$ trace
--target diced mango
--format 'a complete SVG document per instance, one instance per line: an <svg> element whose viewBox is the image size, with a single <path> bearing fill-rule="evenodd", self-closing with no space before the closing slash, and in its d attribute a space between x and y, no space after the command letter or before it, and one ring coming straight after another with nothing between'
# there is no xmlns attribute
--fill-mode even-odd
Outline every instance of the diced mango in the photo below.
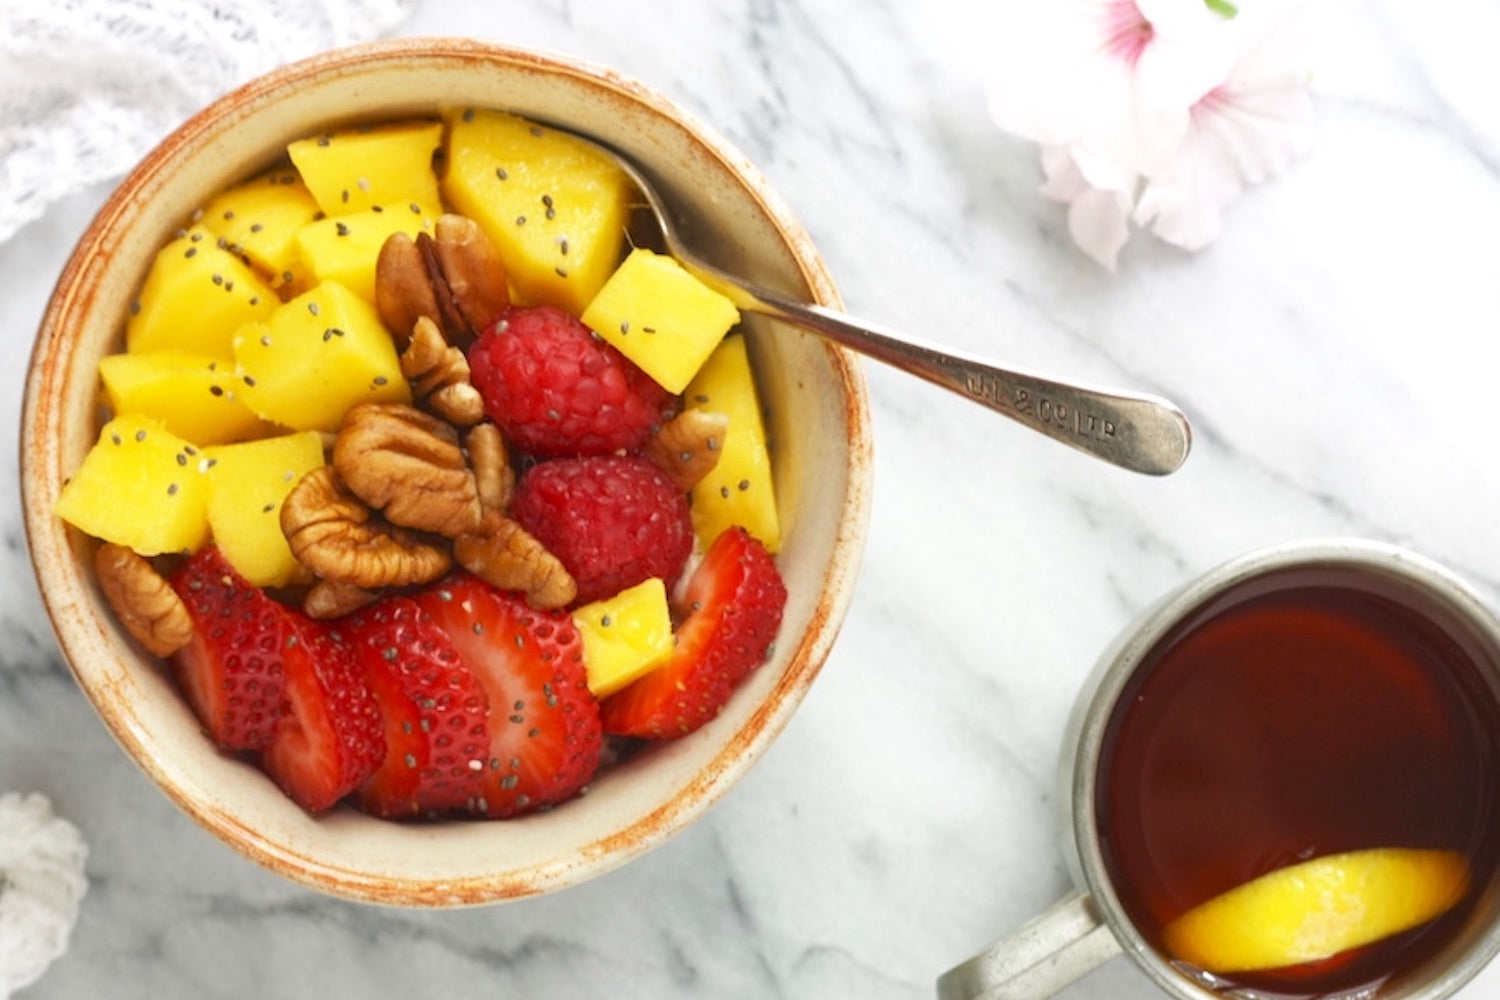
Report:
<svg viewBox="0 0 1500 1000"><path fill-rule="evenodd" d="M80 466L61 491L55 512L64 520L93 537L129 547L141 555L150 556L168 552L188 552L199 548L208 538L207 506L208 486L202 453L193 445L167 430L160 421L140 415L125 415L108 421Z"/></svg>
<svg viewBox="0 0 1500 1000"><path fill-rule="evenodd" d="M413 237L422 230L432 228L435 217L425 211L412 211L410 207L380 211L372 210L313 221L298 230L294 241L313 282L336 281L373 303L375 299L375 268L381 246L391 233L402 232Z"/></svg>
<svg viewBox="0 0 1500 1000"><path fill-rule="evenodd" d="M216 196L203 209L201 224L227 242L229 250L243 255L273 288L282 289L307 285L295 240L297 230L319 216L321 210L293 167L284 164L269 170Z"/></svg>
<svg viewBox="0 0 1500 1000"><path fill-rule="evenodd" d="M337 430L344 413L356 403L367 401L410 402L411 395L392 340L372 305L338 282L324 282L279 307L265 323L247 324L235 338L235 356L245 378L242 394L247 404L264 418L294 430Z"/></svg>
<svg viewBox="0 0 1500 1000"><path fill-rule="evenodd" d="M417 120L384 125L341 129L290 143L287 150L292 162L322 211L331 218L380 208L386 211L407 210L415 203L423 213L435 214L441 205L438 184L432 160L442 145L443 125L438 121Z"/></svg>
<svg viewBox="0 0 1500 1000"><path fill-rule="evenodd" d="M510 114L488 110L462 109L446 114L449 130L442 190L452 210L474 219L494 244L505 265L517 303L551 305L579 315L621 260L633 186L612 160L585 142Z"/></svg>
<svg viewBox="0 0 1500 1000"><path fill-rule="evenodd" d="M209 356L171 350L110 355L101 359L99 367L106 402L114 415L140 414L161 421L170 432L202 447L261 435L265 424L245 403L238 392L243 384L233 362Z"/></svg>
<svg viewBox="0 0 1500 1000"><path fill-rule="evenodd" d="M156 255L126 323L126 350L140 352L174 349L232 359L232 337L242 323L266 318L280 302L273 290L243 260L220 245L216 236L203 225L196 225L165 245Z"/></svg>
<svg viewBox="0 0 1500 1000"><path fill-rule="evenodd" d="M636 247L614 272L580 316L583 323L604 338L672 394L680 394L730 328L739 322L739 312L730 300L701 282L671 257Z"/></svg>
<svg viewBox="0 0 1500 1000"><path fill-rule="evenodd" d="M236 570L253 585L271 587L288 585L301 575L301 569L280 527L280 508L288 493L306 473L325 464L321 437L317 432L307 431L205 449L208 485L207 519L216 544Z"/></svg>
<svg viewBox="0 0 1500 1000"><path fill-rule="evenodd" d="M664 582L659 578L650 578L612 597L588 604L574 610L572 617L581 637L588 687L594 695L601 698L622 688L660 664L673 649L673 630Z"/></svg>
<svg viewBox="0 0 1500 1000"><path fill-rule="evenodd" d="M724 339L686 389L683 402L688 407L725 414L729 419L718 464L690 491L691 511L696 535L706 547L727 527L739 524L774 553L780 548L780 527L766 436L757 392L742 334L732 334Z"/></svg>

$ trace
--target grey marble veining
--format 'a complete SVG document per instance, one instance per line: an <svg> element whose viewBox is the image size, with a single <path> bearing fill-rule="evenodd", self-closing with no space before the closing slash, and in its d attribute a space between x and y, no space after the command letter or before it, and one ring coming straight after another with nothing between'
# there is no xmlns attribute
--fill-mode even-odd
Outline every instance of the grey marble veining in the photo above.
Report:
<svg viewBox="0 0 1500 1000"><path fill-rule="evenodd" d="M1222 239L1195 255L1137 236L1111 276L1071 247L1060 207L1039 197L1035 149L988 124L981 85L987 17L971 5L813 0L663 6L639 0L548 0L484 5L424 0L402 34L463 34L562 51L610 65L665 92L743 150L768 177L818 243L852 313L1025 367L1161 393L1184 406L1195 424L1195 451L1179 474L1154 480L1111 469L904 376L869 364L877 461L872 528L857 595L839 643L795 721L753 771L697 825L648 856L579 888L515 904L460 912L391 911L322 898L267 874L222 845L169 803L115 746L66 671L39 608L21 534L14 455L4 466L12 500L0 507L0 789L42 790L91 842L90 889L70 950L25 999L287 997L922 998L937 975L1065 892L1054 782L1062 725L1078 685L1111 635L1162 591L1244 549L1304 535L1352 534L1402 543L1445 562L1500 598L1500 464L1494 457L1500 292L1493 235L1500 232L1500 73L1489 53L1500 19L1494 0L1463 0L1438 8L1392 0L1324 0L1318 78L1319 139L1311 154L1231 206ZM0 322L6 348L4 431L14 441L24 359L52 281L105 190L78 193L0 247ZM1120 959L1064 993L1069 1000L1137 1000L1155 992ZM1500 969L1491 969L1460 995L1468 1000L1500 994Z"/></svg>

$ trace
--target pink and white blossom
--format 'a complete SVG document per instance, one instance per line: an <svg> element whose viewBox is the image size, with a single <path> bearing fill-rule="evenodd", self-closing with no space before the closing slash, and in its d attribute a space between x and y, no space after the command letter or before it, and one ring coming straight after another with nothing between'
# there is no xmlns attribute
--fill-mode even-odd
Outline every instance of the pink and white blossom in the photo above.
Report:
<svg viewBox="0 0 1500 1000"><path fill-rule="evenodd" d="M1051 0L1018 10L1011 30L1003 30L989 88L991 113L1001 127L1039 143L1045 178L1041 193L1068 205L1068 230L1079 247L1111 271L1134 225L1149 226L1159 237L1185 248L1198 250L1219 235L1224 208L1240 194L1244 185L1269 179L1310 146L1312 110L1302 63L1289 58L1282 8L1265 0L1246 0L1238 12L1218 0Z"/></svg>

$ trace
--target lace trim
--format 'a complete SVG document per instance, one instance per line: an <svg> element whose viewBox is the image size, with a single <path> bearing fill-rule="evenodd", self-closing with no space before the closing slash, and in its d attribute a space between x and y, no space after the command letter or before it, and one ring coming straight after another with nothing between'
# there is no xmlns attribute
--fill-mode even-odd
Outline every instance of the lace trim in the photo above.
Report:
<svg viewBox="0 0 1500 1000"><path fill-rule="evenodd" d="M42 4L11 4L0 32L0 146L0 242L8 238L59 199L79 189L120 176L176 126L213 98L275 67L322 50L375 38L401 22L417 0L69 0L51 0Z"/></svg>

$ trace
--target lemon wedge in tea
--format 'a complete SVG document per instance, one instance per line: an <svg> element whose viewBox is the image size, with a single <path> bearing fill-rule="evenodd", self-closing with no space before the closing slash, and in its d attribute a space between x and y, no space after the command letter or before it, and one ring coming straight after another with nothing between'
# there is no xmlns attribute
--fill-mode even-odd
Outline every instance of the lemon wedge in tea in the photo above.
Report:
<svg viewBox="0 0 1500 1000"><path fill-rule="evenodd" d="M1423 924L1447 911L1464 896L1468 887L1468 863L1461 853L1445 849L1375 848L1325 856L1275 870L1196 906L1166 926L1163 933L1166 950L1174 957L1213 973L1250 972L1318 961Z"/></svg>

